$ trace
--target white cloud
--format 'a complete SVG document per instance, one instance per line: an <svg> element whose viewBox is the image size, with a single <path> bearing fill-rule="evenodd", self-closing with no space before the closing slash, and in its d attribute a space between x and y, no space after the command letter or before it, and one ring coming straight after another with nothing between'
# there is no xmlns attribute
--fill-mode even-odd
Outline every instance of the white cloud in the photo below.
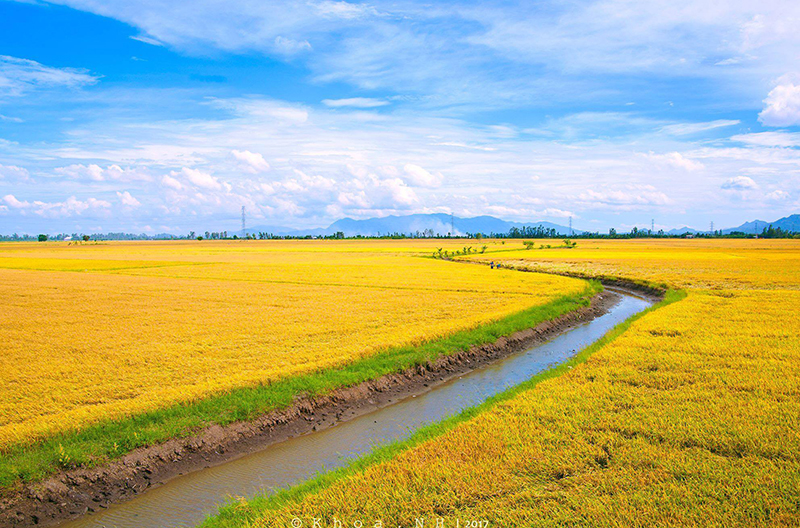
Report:
<svg viewBox="0 0 800 528"><path fill-rule="evenodd" d="M780 190L775 190L765 195L765 198L770 201L779 202L785 201L785 200L789 199L790 195L786 191Z"/></svg>
<svg viewBox="0 0 800 528"><path fill-rule="evenodd" d="M161 180L163 185L167 187L171 188L175 190L182 190L183 186L179 180L168 175L164 175Z"/></svg>
<svg viewBox="0 0 800 528"><path fill-rule="evenodd" d="M30 206L30 203L26 201L20 201L13 195L9 194L4 196L3 200L11 207L17 209L21 209Z"/></svg>
<svg viewBox="0 0 800 528"><path fill-rule="evenodd" d="M15 209L25 211L30 211L39 216L52 219L79 216L86 212L103 213L107 213L111 206L109 202L92 198L85 200L79 200L73 196L68 198L62 202L51 202L35 201L31 202L18 200L15 196L8 194L3 199L7 205Z"/></svg>
<svg viewBox="0 0 800 528"><path fill-rule="evenodd" d="M98 78L81 69L48 67L35 61L7 56L0 54L0 97L19 96L29 91L39 88L47 88L58 87L75 88L97 82Z"/></svg>
<svg viewBox="0 0 800 528"><path fill-rule="evenodd" d="M800 147L800 133L785 132L779 131L735 135L730 138L731 140L748 144L767 147L784 147L788 148L795 147Z"/></svg>
<svg viewBox="0 0 800 528"><path fill-rule="evenodd" d="M428 171L419 165L411 164L404 165L405 179L414 186L425 187L429 187L431 188L440 186L444 177L438 172L434 174Z"/></svg>
<svg viewBox="0 0 800 528"><path fill-rule="evenodd" d="M672 202L666 194L649 185L639 185L615 190L607 190L597 191L592 189L588 189L578 194L581 201L598 204L616 206L653 206L666 205Z"/></svg>
<svg viewBox="0 0 800 528"><path fill-rule="evenodd" d="M579 216L570 211L554 208L539 209L520 207L498 206L488 206L485 211L492 215L496 215L502 218L516 218L523 222L528 221L538 221L544 218L575 218Z"/></svg>
<svg viewBox="0 0 800 528"><path fill-rule="evenodd" d="M402 209L417 204L419 200L414 190L407 186L402 180L395 178L379 181L378 188L386 191L391 202L379 202L375 204L379 207L393 207Z"/></svg>
<svg viewBox="0 0 800 528"><path fill-rule="evenodd" d="M679 123L665 126L660 129L662 131L672 135L687 135L694 134L718 128L732 126L740 124L740 120L713 120L715 121L691 123Z"/></svg>
<svg viewBox="0 0 800 528"><path fill-rule="evenodd" d="M12 165L4 165L0 164L0 179L6 179L18 181L27 181L29 178L29 171L26 169L18 166Z"/></svg>
<svg viewBox="0 0 800 528"><path fill-rule="evenodd" d="M307 40L295 40L281 36L277 36L274 42L276 51L282 54L292 55L313 49L311 45Z"/></svg>
<svg viewBox="0 0 800 528"><path fill-rule="evenodd" d="M12 122L16 123L20 123L24 122L21 118L13 117L0 114L0 121Z"/></svg>
<svg viewBox="0 0 800 528"><path fill-rule="evenodd" d="M252 174L255 174L268 171L270 166L261 153L254 153L246 150L242 151L236 150L232 150L231 153L240 162L240 168Z"/></svg>
<svg viewBox="0 0 800 528"><path fill-rule="evenodd" d="M793 75L786 75L780 78L777 86L770 91L766 99L764 99L765 107L759 115L759 121L768 126L787 126L800 125L800 75L795 74Z"/></svg>
<svg viewBox="0 0 800 528"><path fill-rule="evenodd" d="M321 102L326 106L335 108L342 107L367 108L373 108L383 106L390 104L388 101L381 99L358 97L353 98L335 99L325 99Z"/></svg>
<svg viewBox="0 0 800 528"><path fill-rule="evenodd" d="M727 179L722 185L721 189L730 190L742 191L758 189L759 187L757 183L752 178L745 176L738 176Z"/></svg>
<svg viewBox="0 0 800 528"><path fill-rule="evenodd" d="M701 163L688 158L678 152L673 152L665 154L658 154L650 153L647 157L657 163L666 165L688 171L697 171L703 169L704 165Z"/></svg>
<svg viewBox="0 0 800 528"><path fill-rule="evenodd" d="M491 147L475 145L470 145L462 143L456 142L449 141L445 142L440 142L434 143L434 145L441 146L445 146L468 149L485 151L492 152L498 150L494 147Z"/></svg>
<svg viewBox="0 0 800 528"><path fill-rule="evenodd" d="M800 9L795 2L700 2L689 0L594 0L575 4L552 1L538 2L437 3L435 8L421 1L381 3L381 13L367 3L339 1L282 2L271 0L232 3L196 2L189 17L179 3L160 0L128 2L121 0L60 0L67 5L121 21L138 29L145 39L197 55L217 50L230 53L259 53L292 57L314 45L314 52L303 56L316 79L339 80L369 88L384 87L409 93L431 95L436 102L480 102L488 106L509 106L521 100L535 101L545 96L567 100L616 93L614 74L627 73L707 79L731 92L751 95L761 88L761 79L778 76L796 59L799 41L795 25ZM736 59L758 57L733 64Z"/></svg>
<svg viewBox="0 0 800 528"><path fill-rule="evenodd" d="M102 181L105 179L103 175L103 170L99 165L93 164L88 165L88 166L80 164L75 164L69 166L56 168L55 172L59 174L63 174L73 178L85 178L96 181Z"/></svg>
<svg viewBox="0 0 800 528"><path fill-rule="evenodd" d="M215 108L226 110L210 119L161 120L141 123L105 118L81 127L81 134L71 134L58 148L0 144L0 153L6 160L31 159L23 165L44 174L52 156L89 160L75 169L82 176L81 192L109 192L116 207L121 205L114 192L130 191L144 206L129 214L145 224L156 209L166 222L188 226L205 218L233 218L241 206L246 204L249 218L304 227L326 225L340 216L364 217L439 210L443 207L462 215L486 214L491 206L531 212L525 219L571 213L590 219L634 210L664 218L668 211L702 211L736 197L732 192L720 193L720 184L733 174L751 176L766 190L781 188L794 195L800 167L800 150L765 148L755 144L733 148L722 142L698 142L644 133L632 141L630 137L567 141L527 136L501 137L483 124L422 113L389 112L382 121L360 121L351 113L254 98L212 101ZM157 186L118 185L106 172L114 165L145 174L158 174ZM237 169L233 152L258 154L272 165L268 173L254 175ZM65 197L74 192L76 182L65 179L50 182L49 194L61 191ZM466 145L499 146L503 155L484 149L460 148L437 144L453 142ZM42 190L7 188L0 193L29 197ZM102 181L90 179L92 163L101 169ZM536 203L520 204L521 197L537 198ZM651 119L641 127L652 132L655 128ZM699 169L702 161L702 177L686 169ZM436 171L447 166L446 180ZM19 212L2 202L10 210L4 218ZM772 172L751 173L755 168Z"/></svg>
<svg viewBox="0 0 800 528"><path fill-rule="evenodd" d="M140 206L141 204L138 200L131 195L127 190L123 192L118 192L116 193L123 205L134 208Z"/></svg>
<svg viewBox="0 0 800 528"><path fill-rule="evenodd" d="M184 178L194 185L198 187L215 190L223 189L223 186L218 179L209 174L196 169L193 169L184 167L179 171L173 171L169 174L174 178L179 176Z"/></svg>
<svg viewBox="0 0 800 528"><path fill-rule="evenodd" d="M73 164L65 167L58 167L53 171L57 174L64 175L74 179L81 179L99 182L104 181L117 181L121 182L144 181L152 181L150 175L139 170L127 168L124 169L116 164L109 165L104 168L96 164L82 165L84 164Z"/></svg>
<svg viewBox="0 0 800 528"><path fill-rule="evenodd" d="M145 35L135 35L128 38L147 44L160 47L164 47L164 44L156 39L149 37Z"/></svg>
<svg viewBox="0 0 800 528"><path fill-rule="evenodd" d="M213 106L231 111L240 116L252 119L256 118L262 126L300 125L306 122L310 116L307 109L300 105L293 105L287 102L264 99L244 99L211 99L208 104Z"/></svg>
<svg viewBox="0 0 800 528"><path fill-rule="evenodd" d="M356 4L343 1L324 1L315 5L320 15L349 20L362 18L366 16L377 15L378 13L375 8L366 4Z"/></svg>

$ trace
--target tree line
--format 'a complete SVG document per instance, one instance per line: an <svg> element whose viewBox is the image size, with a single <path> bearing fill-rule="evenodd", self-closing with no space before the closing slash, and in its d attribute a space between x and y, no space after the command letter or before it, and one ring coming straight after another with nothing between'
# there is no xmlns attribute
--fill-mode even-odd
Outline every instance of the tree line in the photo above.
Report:
<svg viewBox="0 0 800 528"><path fill-rule="evenodd" d="M484 238L509 239L551 239L562 238L566 235L554 228L546 228L542 226L524 226L520 228L513 227L507 232L453 234L449 232L443 235L430 229L408 233L393 232L379 233L373 236L367 235L346 236L341 230L329 235L278 235L268 232L248 233L242 237L237 234L230 235L227 231L206 231L202 234L192 231L183 236L164 233L152 235L117 232L86 234L80 233L49 235L41 234L37 236L25 234L0 235L0 241L75 241L148 240L177 240L181 239L212 240L264 240L357 239L417 239L421 238L440 239L473 239L480 240ZM630 232L620 232L612 228L606 233L579 231L570 234L571 238L582 239L675 238L800 238L800 232L773 227L770 223L759 235L737 231L725 233L720 231L677 234L669 234L661 230L654 232L648 229L639 229L635 226Z"/></svg>

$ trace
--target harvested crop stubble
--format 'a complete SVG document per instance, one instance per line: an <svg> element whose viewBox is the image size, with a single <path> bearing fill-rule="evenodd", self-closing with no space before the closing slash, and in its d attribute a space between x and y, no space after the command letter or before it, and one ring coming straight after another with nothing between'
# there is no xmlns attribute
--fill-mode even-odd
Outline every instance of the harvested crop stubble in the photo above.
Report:
<svg viewBox="0 0 800 528"><path fill-rule="evenodd" d="M648 312L599 345L584 352L563 374L523 386L496 403L423 433L403 447L397 445L355 466L275 497L234 504L206 524L210 526L282 526L296 516L310 524L312 518L347 522L383 520L384 525L412 525L422 517L432 526L441 517L449 527L458 521L489 520L489 526L797 526L800 522L800 322L799 245L796 241L580 241L578 250L499 252L479 257L532 268L594 272L682 285L701 284L707 289L691 289L685 299L670 293L670 304Z"/></svg>

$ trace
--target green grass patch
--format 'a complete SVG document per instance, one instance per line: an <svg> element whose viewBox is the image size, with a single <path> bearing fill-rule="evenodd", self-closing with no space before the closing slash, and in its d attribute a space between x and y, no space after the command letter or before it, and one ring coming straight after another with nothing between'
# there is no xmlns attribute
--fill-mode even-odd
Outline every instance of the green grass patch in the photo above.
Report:
<svg viewBox="0 0 800 528"><path fill-rule="evenodd" d="M338 388L351 386L428 362L440 356L466 350L471 346L494 342L499 338L555 318L589 304L591 298L603 288L598 281L590 281L582 292L560 297L544 305L532 307L493 322L414 346L393 347L345 366L281 380L274 383L228 391L206 398L124 418L96 423L76 431L61 433L37 442L17 445L0 452L0 488L10 488L21 482L36 482L62 469L97 466L117 458L137 448L157 444L173 438L187 437L212 424L226 425L234 422L251 420L269 412L290 406L297 397L325 395Z"/></svg>
<svg viewBox="0 0 800 528"><path fill-rule="evenodd" d="M321 473L306 482L270 495L260 496L250 500L235 502L222 508L216 516L210 517L200 526L204 528L239 528L258 518L261 513L270 510L277 510L294 503L341 480L358 473L373 465L388 461L405 451L448 432L460 424L473 418L500 403L511 399L523 392L531 389L541 382L561 375L584 362L593 354L620 336L638 319L657 309L685 298L687 294L682 290L668 290L660 302L620 323L598 340L578 353L569 360L541 373L522 383L490 398L478 405L470 408L442 421L422 428L406 439L385 445L339 469Z"/></svg>

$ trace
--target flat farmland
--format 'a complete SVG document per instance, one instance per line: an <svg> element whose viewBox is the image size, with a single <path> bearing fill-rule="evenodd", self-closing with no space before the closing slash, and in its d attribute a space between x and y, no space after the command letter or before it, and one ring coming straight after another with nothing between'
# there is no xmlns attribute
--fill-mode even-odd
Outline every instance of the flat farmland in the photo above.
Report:
<svg viewBox="0 0 800 528"><path fill-rule="evenodd" d="M209 242L171 242L82 244L38 243L3 244L0 248L0 294L4 302L0 318L0 451L6 454L1 474L5 483L37 478L57 468L98 462L144 444L186 431L181 423L168 431L127 429L124 438L109 437L74 443L76 434L93 425L118 421L246 388L261 387L301 375L333 370L393 348L415 346L492 322L533 307L549 305L565 297L579 298L588 288L584 280L458 264L427 258L439 243L393 241L231 241Z"/></svg>
<svg viewBox="0 0 800 528"><path fill-rule="evenodd" d="M233 504L205 525L217 527L261 527L282 525L297 517L309 526L313 519L350 525L380 520L406 526L424 518L426 523L486 522L491 526L798 526L800 519L800 317L800 245L796 240L579 240L575 249L515 249L519 241L462 259L499 262L516 268L664 284L673 288L661 304L626 323L564 365L462 415L423 430L412 439L384 449L352 465L285 492ZM554 243L536 240L536 247Z"/></svg>

